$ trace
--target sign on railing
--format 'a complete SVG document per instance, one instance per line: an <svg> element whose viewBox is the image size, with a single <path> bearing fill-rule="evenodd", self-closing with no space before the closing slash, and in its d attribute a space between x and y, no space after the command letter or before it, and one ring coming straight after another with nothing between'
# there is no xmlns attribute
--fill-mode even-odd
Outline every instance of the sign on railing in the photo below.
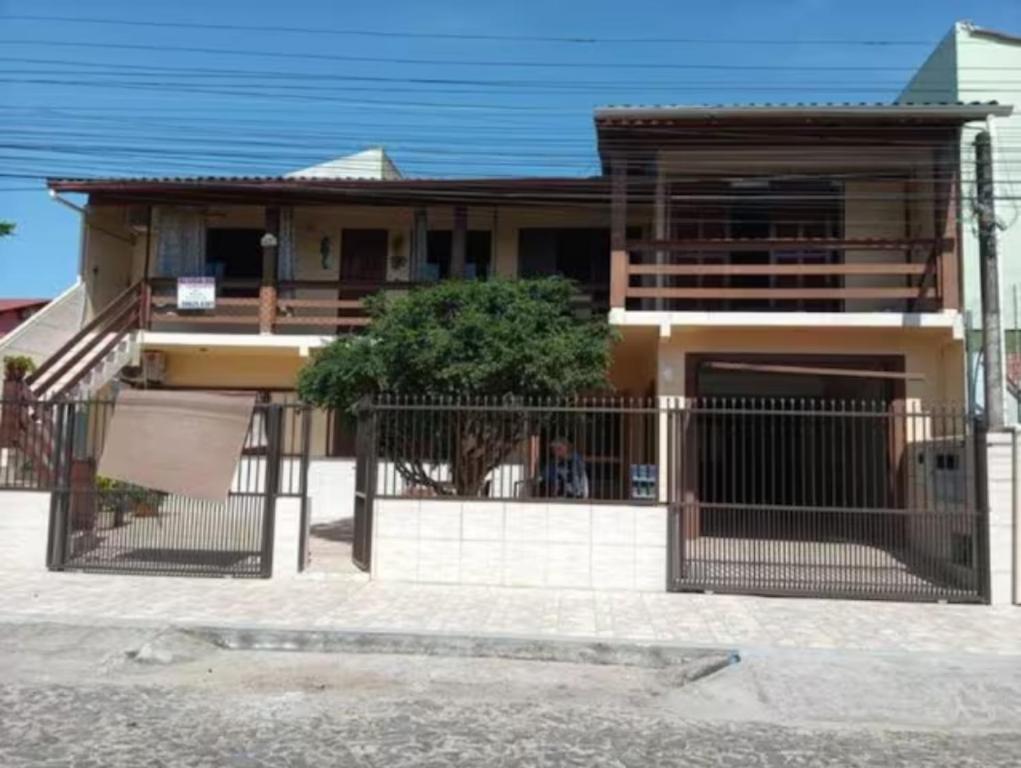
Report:
<svg viewBox="0 0 1021 768"><path fill-rule="evenodd" d="M215 310L216 300L215 278L211 277L178 277L177 282L177 308L183 310Z"/></svg>

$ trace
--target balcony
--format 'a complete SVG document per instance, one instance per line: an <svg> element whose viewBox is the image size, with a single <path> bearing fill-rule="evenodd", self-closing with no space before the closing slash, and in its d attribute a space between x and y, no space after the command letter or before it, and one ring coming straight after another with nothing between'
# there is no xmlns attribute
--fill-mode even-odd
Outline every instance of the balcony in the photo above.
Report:
<svg viewBox="0 0 1021 768"><path fill-rule="evenodd" d="M332 281L304 280L280 281L275 285L261 285L258 279L249 280L227 279L217 281L215 307L211 309L183 309L178 306L176 278L150 278L141 291L141 325L146 330L184 333L281 334L329 336L358 331L369 323L364 301L367 297L380 292L401 293L418 286L430 285L432 281L370 281L354 280ZM609 286L605 283L578 284L574 304L579 317L604 316L608 310Z"/></svg>
<svg viewBox="0 0 1021 768"><path fill-rule="evenodd" d="M369 323L363 300L368 296L383 291L406 291L416 283L392 281L319 281L305 280L281 281L274 285L261 285L259 280L218 280L215 308L201 310L183 309L178 306L175 278L155 278L150 279L142 301L148 308L143 314L143 326L149 330L193 333L198 332L334 335L357 330Z"/></svg>
<svg viewBox="0 0 1021 768"><path fill-rule="evenodd" d="M956 252L954 239L806 238L707 239L628 241L624 248L611 252L611 309L675 312L696 311L751 312L888 312L911 313L934 312L958 307Z"/></svg>

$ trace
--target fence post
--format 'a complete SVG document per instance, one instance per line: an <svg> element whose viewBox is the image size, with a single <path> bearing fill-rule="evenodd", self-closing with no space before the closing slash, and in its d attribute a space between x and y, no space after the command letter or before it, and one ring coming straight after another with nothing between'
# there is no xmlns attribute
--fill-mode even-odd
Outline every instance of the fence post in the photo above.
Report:
<svg viewBox="0 0 1021 768"><path fill-rule="evenodd" d="M989 602L991 589L989 561L989 539L988 535L989 507L988 484L988 432L982 417L975 417L973 421L973 442L975 477L975 517L977 525L976 535L977 541L976 553L978 570L978 587L980 596L985 602Z"/></svg>
<svg viewBox="0 0 1021 768"><path fill-rule="evenodd" d="M62 570L67 560L67 541L70 511L70 468L72 464L71 455L74 441L72 432L74 421L68 413L68 409L73 408L73 403L57 402L50 405L55 411L55 427L51 469L52 483L47 552L47 567L52 570Z"/></svg>
<svg viewBox="0 0 1021 768"><path fill-rule="evenodd" d="M352 559L359 568L367 571L371 569L371 542L373 523L373 509L376 486L376 434L377 428L376 409L370 398L363 398L356 406L356 465L353 546Z"/></svg>
<svg viewBox="0 0 1021 768"><path fill-rule="evenodd" d="M302 442L299 462L301 503L300 520L300 529L298 572L304 571L308 562L309 514L308 479L310 460L311 410L308 405L302 405L301 409L302 415Z"/></svg>
<svg viewBox="0 0 1021 768"><path fill-rule="evenodd" d="M282 407L278 404L265 405L268 443L264 498L262 545L260 560L262 577L267 578L272 577L275 526L276 500L279 487L279 472L281 457L281 423Z"/></svg>

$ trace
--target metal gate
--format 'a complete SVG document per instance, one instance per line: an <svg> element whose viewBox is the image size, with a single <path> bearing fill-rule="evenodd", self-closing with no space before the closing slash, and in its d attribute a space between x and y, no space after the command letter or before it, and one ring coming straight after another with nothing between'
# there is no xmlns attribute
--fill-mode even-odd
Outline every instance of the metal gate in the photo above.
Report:
<svg viewBox="0 0 1021 768"><path fill-rule="evenodd" d="M781 595L909 600L981 601L985 592L986 549L976 479L983 467L976 463L976 425L964 410L939 407L907 410L899 404L724 400L697 403L667 412L670 529L669 574L671 589Z"/></svg>
<svg viewBox="0 0 1021 768"><path fill-rule="evenodd" d="M356 455L352 559L360 569L367 571L371 570L373 514L376 486L376 410L365 400L357 409L357 428L355 442Z"/></svg>
<svg viewBox="0 0 1021 768"><path fill-rule="evenodd" d="M253 410L242 452L226 503L215 503L97 478L96 465L114 405L113 401L62 402L52 406L55 467L51 511L48 563L51 569L198 576L267 577L271 576L275 498L280 489L284 406L258 403Z"/></svg>

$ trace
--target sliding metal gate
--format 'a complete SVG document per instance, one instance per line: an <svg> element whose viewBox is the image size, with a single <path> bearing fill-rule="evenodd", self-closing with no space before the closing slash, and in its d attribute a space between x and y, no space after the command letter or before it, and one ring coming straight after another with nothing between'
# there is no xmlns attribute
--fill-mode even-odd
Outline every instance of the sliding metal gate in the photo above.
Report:
<svg viewBox="0 0 1021 768"><path fill-rule="evenodd" d="M965 410L938 408L911 411L885 404L726 400L700 403L667 412L670 532L670 581L671 589L783 595L910 600L980 601L984 593L986 552L980 506L976 501L977 476L975 423Z"/></svg>
<svg viewBox="0 0 1021 768"><path fill-rule="evenodd" d="M53 406L54 445L53 454L57 459L50 520L49 564L52 569L199 576L267 577L271 575L275 498L278 492L288 493L290 489L281 487L281 448L285 440L284 417L299 418L296 407L260 403L254 408L245 443L226 503L216 503L98 479L94 473L114 404L108 401L64 402Z"/></svg>

